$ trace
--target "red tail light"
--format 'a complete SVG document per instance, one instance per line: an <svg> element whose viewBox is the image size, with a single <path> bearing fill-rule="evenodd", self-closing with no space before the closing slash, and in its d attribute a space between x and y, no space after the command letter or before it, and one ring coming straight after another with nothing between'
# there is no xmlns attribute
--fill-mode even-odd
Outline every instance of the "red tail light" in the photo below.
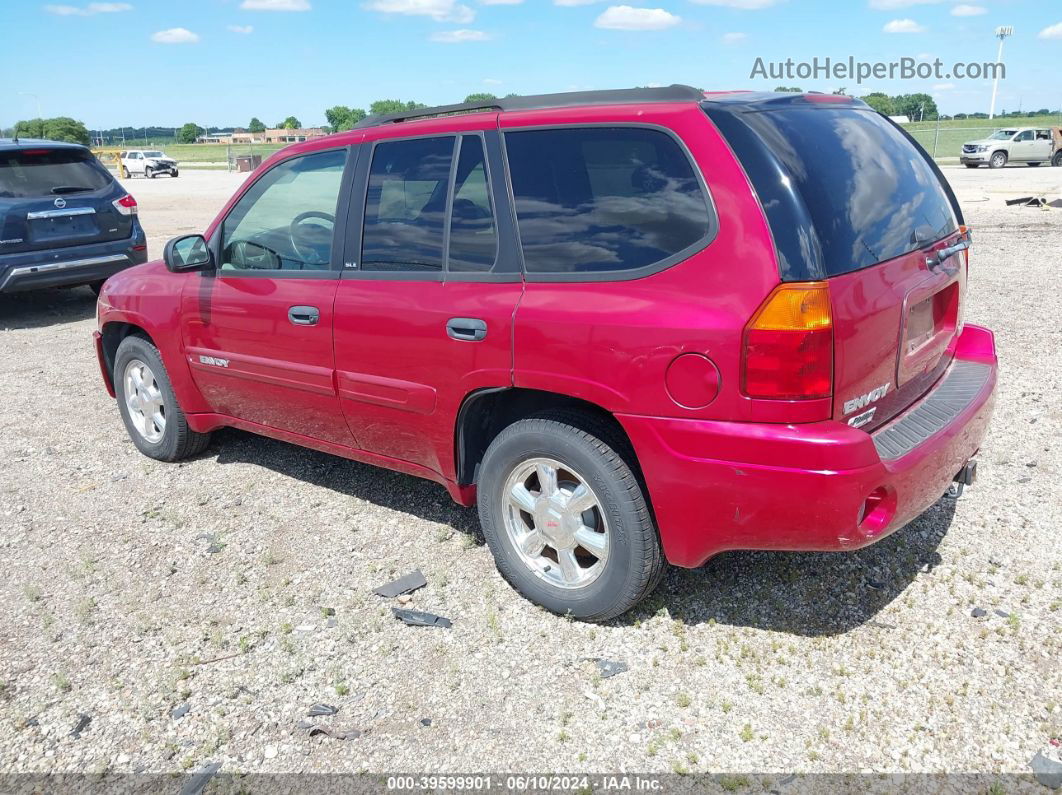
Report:
<svg viewBox="0 0 1062 795"><path fill-rule="evenodd" d="M112 203L116 210L123 215L133 215L137 214L138 210L137 200L131 195L127 194Z"/></svg>
<svg viewBox="0 0 1062 795"><path fill-rule="evenodd" d="M833 379L833 332L827 285L824 281L780 284L762 304L745 328L742 389L749 397L775 399L808 399L829 397L832 393Z"/></svg>

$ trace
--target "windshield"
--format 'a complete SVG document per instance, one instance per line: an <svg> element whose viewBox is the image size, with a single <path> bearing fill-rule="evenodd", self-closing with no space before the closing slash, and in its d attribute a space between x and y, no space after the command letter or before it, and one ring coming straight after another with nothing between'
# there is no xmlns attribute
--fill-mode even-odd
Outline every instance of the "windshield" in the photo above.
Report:
<svg viewBox="0 0 1062 795"><path fill-rule="evenodd" d="M1016 130L998 130L989 137L990 140L1010 140L1017 132Z"/></svg>
<svg viewBox="0 0 1062 795"><path fill-rule="evenodd" d="M154 150L150 151L145 151L143 155L147 158L160 158L165 157L164 153L160 151Z"/></svg>
<svg viewBox="0 0 1062 795"><path fill-rule="evenodd" d="M110 184L111 178L89 153L74 149L28 149L0 151L0 197L15 198L29 198L102 189Z"/></svg>

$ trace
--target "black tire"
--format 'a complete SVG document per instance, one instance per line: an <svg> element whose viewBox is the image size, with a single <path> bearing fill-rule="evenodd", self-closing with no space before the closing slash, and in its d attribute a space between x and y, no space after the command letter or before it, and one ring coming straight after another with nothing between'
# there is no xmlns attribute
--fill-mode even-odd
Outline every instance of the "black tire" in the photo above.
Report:
<svg viewBox="0 0 1062 795"><path fill-rule="evenodd" d="M1006 166L1009 158L1007 152L1000 151L992 154L989 164L991 169L995 169L1002 168Z"/></svg>
<svg viewBox="0 0 1062 795"><path fill-rule="evenodd" d="M147 456L160 461L173 462L198 454L208 446L211 434L199 434L188 427L186 416L179 406L158 349L145 337L131 335L122 340L117 350L112 376L120 413L129 435L137 449ZM165 427L158 441L150 441L134 424L126 398L125 372L127 368L134 360L146 364L152 372L155 383L162 397L165 414Z"/></svg>
<svg viewBox="0 0 1062 795"><path fill-rule="evenodd" d="M98 297L102 289L105 280L99 280L90 283L87 285L92 292Z"/></svg>
<svg viewBox="0 0 1062 795"><path fill-rule="evenodd" d="M977 169L979 166L979 164L967 163L968 164L963 164L969 169Z"/></svg>
<svg viewBox="0 0 1062 795"><path fill-rule="evenodd" d="M627 612L655 589L665 568L655 525L640 482L629 461L634 462L628 444L608 424L589 415L573 412L553 412L515 422L501 432L491 443L483 459L478 487L478 507L482 529L501 575L525 598L555 613L587 621L605 621ZM506 528L503 510L508 503L503 492L510 475L529 460L541 457L552 459L580 474L598 498L600 511L608 525L609 550L599 575L585 586L567 589L546 581L521 558Z"/></svg>
<svg viewBox="0 0 1062 795"><path fill-rule="evenodd" d="M1051 162L1053 167L1062 167L1062 148L1054 154Z"/></svg>
<svg viewBox="0 0 1062 795"><path fill-rule="evenodd" d="M144 174L146 178L153 179L155 178L155 171L150 167L145 167L145 172Z"/></svg>
<svg viewBox="0 0 1062 795"><path fill-rule="evenodd" d="M1039 162L1029 162L1027 165L1030 167L1038 167L1043 163Z"/></svg>
<svg viewBox="0 0 1062 795"><path fill-rule="evenodd" d="M120 177L127 180L131 176L129 171L124 165L120 167Z"/></svg>
<svg viewBox="0 0 1062 795"><path fill-rule="evenodd" d="M179 172L176 168L171 171L171 177L173 178L177 178L179 174Z"/></svg>

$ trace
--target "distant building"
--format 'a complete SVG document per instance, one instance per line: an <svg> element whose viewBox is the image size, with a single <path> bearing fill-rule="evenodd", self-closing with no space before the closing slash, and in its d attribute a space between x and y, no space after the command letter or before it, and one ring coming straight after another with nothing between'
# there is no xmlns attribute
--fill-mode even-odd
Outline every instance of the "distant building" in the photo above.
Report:
<svg viewBox="0 0 1062 795"><path fill-rule="evenodd" d="M248 132L220 132L202 135L197 138L198 143L242 144L285 143L295 143L325 136L327 134L322 127L286 129L268 129L263 132L256 133Z"/></svg>

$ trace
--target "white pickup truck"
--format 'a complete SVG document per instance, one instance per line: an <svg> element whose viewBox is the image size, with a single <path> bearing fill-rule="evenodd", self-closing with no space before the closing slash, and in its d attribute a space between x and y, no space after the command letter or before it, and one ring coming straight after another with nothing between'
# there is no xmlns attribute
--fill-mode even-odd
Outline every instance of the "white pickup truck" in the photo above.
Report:
<svg viewBox="0 0 1062 795"><path fill-rule="evenodd" d="M984 139L963 143L960 161L968 168L976 168L981 165L987 165L991 168L1001 168L1010 163L1026 163L1031 166L1038 166L1044 163L1050 163L1054 166L1062 166L1062 128L1056 127L1003 128Z"/></svg>
<svg viewBox="0 0 1062 795"><path fill-rule="evenodd" d="M135 175L153 178L159 174L167 174L172 177L177 177L179 172L176 161L158 150L130 150L120 152L121 177L126 178Z"/></svg>

